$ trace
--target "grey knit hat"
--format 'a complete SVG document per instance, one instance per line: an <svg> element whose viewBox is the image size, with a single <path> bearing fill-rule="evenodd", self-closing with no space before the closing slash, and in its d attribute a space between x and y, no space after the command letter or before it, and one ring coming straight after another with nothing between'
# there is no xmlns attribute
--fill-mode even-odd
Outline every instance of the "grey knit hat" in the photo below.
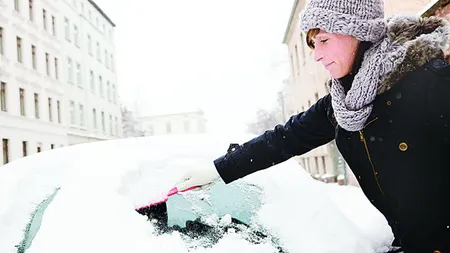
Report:
<svg viewBox="0 0 450 253"><path fill-rule="evenodd" d="M386 24L384 20L384 8L382 0L310 0L305 9L300 14L300 28L303 32L307 32L308 30L317 28L330 33L349 35L353 36L360 41L365 41L376 42L385 36L386 32Z"/></svg>

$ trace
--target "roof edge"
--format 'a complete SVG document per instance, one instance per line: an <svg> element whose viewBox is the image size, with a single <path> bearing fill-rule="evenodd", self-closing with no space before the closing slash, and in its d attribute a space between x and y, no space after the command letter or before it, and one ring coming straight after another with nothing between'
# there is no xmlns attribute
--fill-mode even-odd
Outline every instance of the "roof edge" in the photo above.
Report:
<svg viewBox="0 0 450 253"><path fill-rule="evenodd" d="M92 0L88 0L88 2L92 4L97 11L99 11L102 16L114 27L116 27L115 23L111 20L101 8Z"/></svg>
<svg viewBox="0 0 450 253"><path fill-rule="evenodd" d="M285 31L282 43L285 44L287 44L287 40L289 33L289 32L291 28L291 24L294 18L295 12L297 8L298 4L300 0L295 0L293 7L291 11L290 17L288 23L288 24Z"/></svg>

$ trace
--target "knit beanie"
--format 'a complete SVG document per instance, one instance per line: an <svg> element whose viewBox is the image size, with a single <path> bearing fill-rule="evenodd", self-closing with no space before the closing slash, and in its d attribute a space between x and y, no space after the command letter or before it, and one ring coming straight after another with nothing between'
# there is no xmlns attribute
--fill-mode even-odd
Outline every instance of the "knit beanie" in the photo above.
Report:
<svg viewBox="0 0 450 253"><path fill-rule="evenodd" d="M346 35L350 35L361 41L377 42L386 35L386 24L384 20L384 6L382 0L310 0L305 9L300 14L300 28L304 33L315 28L331 33Z"/></svg>

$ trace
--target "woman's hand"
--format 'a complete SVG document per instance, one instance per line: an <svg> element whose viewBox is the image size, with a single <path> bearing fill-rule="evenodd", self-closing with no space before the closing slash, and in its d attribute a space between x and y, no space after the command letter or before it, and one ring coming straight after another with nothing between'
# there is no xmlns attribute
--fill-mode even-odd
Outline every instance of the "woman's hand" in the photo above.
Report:
<svg viewBox="0 0 450 253"><path fill-rule="evenodd" d="M206 188L213 184L216 180L220 178L220 177L213 163L211 166L202 167L188 171L176 184L175 187L177 187L179 191L182 191L189 188L195 186L199 186L201 190Z"/></svg>

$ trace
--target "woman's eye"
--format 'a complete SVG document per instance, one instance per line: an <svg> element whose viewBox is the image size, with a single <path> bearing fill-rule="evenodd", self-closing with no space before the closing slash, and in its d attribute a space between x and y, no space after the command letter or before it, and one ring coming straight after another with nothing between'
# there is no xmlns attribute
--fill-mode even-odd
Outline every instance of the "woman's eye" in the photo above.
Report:
<svg viewBox="0 0 450 253"><path fill-rule="evenodd" d="M325 43L329 40L327 39L323 39L325 40L320 40L320 43Z"/></svg>

